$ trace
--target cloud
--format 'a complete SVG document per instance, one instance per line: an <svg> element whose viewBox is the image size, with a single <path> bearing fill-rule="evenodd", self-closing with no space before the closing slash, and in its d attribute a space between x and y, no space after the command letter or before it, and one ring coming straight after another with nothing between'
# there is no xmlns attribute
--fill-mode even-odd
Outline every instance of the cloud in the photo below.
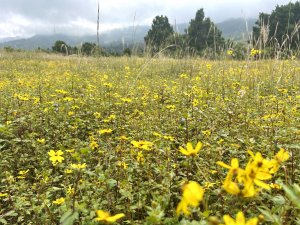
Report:
<svg viewBox="0 0 300 225"><path fill-rule="evenodd" d="M111 1L100 1L100 28L103 30L135 24L135 25L150 24L156 15L164 15L168 16L171 23L176 23L188 22L194 17L197 10L204 7L205 14L215 22L219 22L232 17L257 17L259 12L270 12L278 4L287 4L290 0L281 0L277 1L271 0L249 0L245 1L237 0L171 0L115 0ZM97 9L98 0L5 0L0 0L0 37L9 36L25 36L44 33L52 33L55 31L59 33L76 34L80 35L86 33L96 33Z"/></svg>

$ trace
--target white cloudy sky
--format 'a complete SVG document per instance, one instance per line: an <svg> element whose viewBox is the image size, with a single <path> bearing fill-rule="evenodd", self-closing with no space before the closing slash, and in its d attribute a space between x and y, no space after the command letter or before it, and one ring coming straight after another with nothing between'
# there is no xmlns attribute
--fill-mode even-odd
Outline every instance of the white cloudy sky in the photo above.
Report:
<svg viewBox="0 0 300 225"><path fill-rule="evenodd" d="M271 12L277 4L281 5L290 2L295 2L295 0L150 0L100 0L100 29L104 30L131 25L136 25L151 24L153 18L157 15L167 15L171 23L189 22L194 17L197 10L203 7L206 16L211 18L215 22L220 22L228 18L241 17L257 17L259 12ZM79 35L96 33L97 5L98 0L0 0L0 37L29 36L36 34L45 34L62 33Z"/></svg>

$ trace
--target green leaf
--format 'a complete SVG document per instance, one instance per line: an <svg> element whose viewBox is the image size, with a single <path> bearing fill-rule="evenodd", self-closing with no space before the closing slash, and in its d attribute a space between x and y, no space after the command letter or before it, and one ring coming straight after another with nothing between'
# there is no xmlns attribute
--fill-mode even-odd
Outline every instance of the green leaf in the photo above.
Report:
<svg viewBox="0 0 300 225"><path fill-rule="evenodd" d="M74 211L74 212L71 210L70 210L65 213L63 215L60 220L61 225L73 225L74 221L79 218L79 215L77 211Z"/></svg>
<svg viewBox="0 0 300 225"><path fill-rule="evenodd" d="M273 204L280 205L284 205L286 201L285 200L283 196L279 195L278 195L274 197L273 196L272 201L275 203Z"/></svg>
<svg viewBox="0 0 300 225"><path fill-rule="evenodd" d="M0 218L0 224L8 224L8 223L4 218Z"/></svg>
<svg viewBox="0 0 300 225"><path fill-rule="evenodd" d="M289 186L285 185L283 185L283 189L284 189L286 195L293 204L299 209L300 209L300 194L297 193L299 189L300 189L298 185L294 184L293 187L293 188Z"/></svg>
<svg viewBox="0 0 300 225"><path fill-rule="evenodd" d="M265 217L266 221L268 221L274 223L276 225L281 225L281 224L280 220L278 216L269 211L269 209L266 210L261 208L258 208L258 209Z"/></svg>

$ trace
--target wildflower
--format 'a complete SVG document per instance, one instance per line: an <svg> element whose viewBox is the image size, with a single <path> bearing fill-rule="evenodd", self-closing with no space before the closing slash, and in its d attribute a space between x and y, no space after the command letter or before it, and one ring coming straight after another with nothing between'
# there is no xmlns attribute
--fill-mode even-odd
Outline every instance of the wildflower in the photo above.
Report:
<svg viewBox="0 0 300 225"><path fill-rule="evenodd" d="M233 56L233 51L231 50L227 50L227 55L231 56L232 54Z"/></svg>
<svg viewBox="0 0 300 225"><path fill-rule="evenodd" d="M157 132L153 132L153 135L160 138L163 136Z"/></svg>
<svg viewBox="0 0 300 225"><path fill-rule="evenodd" d="M45 139L43 137L42 139L38 138L37 141L38 143L43 144L45 143Z"/></svg>
<svg viewBox="0 0 300 225"><path fill-rule="evenodd" d="M59 198L52 202L55 204L60 205L64 203L65 201L66 200L62 197L63 198Z"/></svg>
<svg viewBox="0 0 300 225"><path fill-rule="evenodd" d="M87 163L82 163L84 164L71 164L71 168L74 169L79 169L77 170L85 169L87 165L85 164Z"/></svg>
<svg viewBox="0 0 300 225"><path fill-rule="evenodd" d="M211 135L211 131L209 130L204 130L206 131L202 131L202 134L206 136L210 136Z"/></svg>
<svg viewBox="0 0 300 225"><path fill-rule="evenodd" d="M68 116L72 116L76 113L73 111L69 111L68 114Z"/></svg>
<svg viewBox="0 0 300 225"><path fill-rule="evenodd" d="M73 170L69 169L67 169L64 171L66 174L70 174L73 173Z"/></svg>
<svg viewBox="0 0 300 225"><path fill-rule="evenodd" d="M137 157L137 161L140 163L144 163L145 160L142 152L140 151L139 150Z"/></svg>
<svg viewBox="0 0 300 225"><path fill-rule="evenodd" d="M280 150L271 161L272 169L271 167L270 173L272 173L272 174L277 172L279 168L282 163L283 162L289 159L289 154L285 149L281 148Z"/></svg>
<svg viewBox="0 0 300 225"><path fill-rule="evenodd" d="M69 93L68 92L64 90L58 89L56 89L55 92L59 94L65 95Z"/></svg>
<svg viewBox="0 0 300 225"><path fill-rule="evenodd" d="M95 149L99 147L98 143L97 142L93 140L90 144L89 146L94 150Z"/></svg>
<svg viewBox="0 0 300 225"><path fill-rule="evenodd" d="M145 141L141 140L142 141L131 141L131 144L135 147L140 149L149 150L150 150L153 145L153 143L149 141Z"/></svg>
<svg viewBox="0 0 300 225"><path fill-rule="evenodd" d="M232 194L237 195L240 193L240 189L237 183L236 183L232 181L233 177L239 175L242 171L243 170L239 168L239 163L237 158L235 158L231 160L231 164L230 166L220 161L217 162L217 164L229 170L225 179L222 186L228 193Z"/></svg>
<svg viewBox="0 0 300 225"><path fill-rule="evenodd" d="M97 218L94 219L97 221L105 221L109 223L113 223L117 221L119 219L125 216L126 215L122 213L114 215L115 216L111 216L109 212L106 212L102 210L97 210L96 213L97 214Z"/></svg>
<svg viewBox="0 0 300 225"><path fill-rule="evenodd" d="M52 150L51 149L48 153L48 155L51 157L49 158L52 163L54 166L58 164L59 163L60 163L64 160L63 153L61 150L56 151Z"/></svg>
<svg viewBox="0 0 300 225"><path fill-rule="evenodd" d="M236 216L236 220L235 220L231 217L228 215L224 215L223 218L224 222L225 222L225 225L257 225L258 223L258 218L254 217L256 218L251 218L250 220L246 221L246 217L245 219L243 212L239 211L241 212L238 212ZM224 224L220 224L220 225L224 225Z"/></svg>
<svg viewBox="0 0 300 225"><path fill-rule="evenodd" d="M124 168L122 169L127 169L128 168L128 164L125 162L119 162L121 161L117 162L117 166L122 167Z"/></svg>
<svg viewBox="0 0 300 225"><path fill-rule="evenodd" d="M67 97L63 98L63 101L65 101L69 102L73 100L75 100L71 97Z"/></svg>
<svg viewBox="0 0 300 225"><path fill-rule="evenodd" d="M211 69L212 68L212 64L206 64L207 69Z"/></svg>
<svg viewBox="0 0 300 225"><path fill-rule="evenodd" d="M112 133L113 130L111 129L103 129L98 131L100 135L101 134L108 134Z"/></svg>
<svg viewBox="0 0 300 225"><path fill-rule="evenodd" d="M93 112L94 117L98 119L102 116L101 115L99 112L95 112L94 114Z"/></svg>
<svg viewBox="0 0 300 225"><path fill-rule="evenodd" d="M105 87L112 88L113 84L112 86L112 83L107 82L103 84Z"/></svg>
<svg viewBox="0 0 300 225"><path fill-rule="evenodd" d="M168 105L165 107L171 111L174 111L176 108L176 106L174 105Z"/></svg>
<svg viewBox="0 0 300 225"><path fill-rule="evenodd" d="M75 193L75 189L71 187L73 186L69 185L67 191L65 192L69 195L74 195Z"/></svg>
<svg viewBox="0 0 300 225"><path fill-rule="evenodd" d="M209 171L211 174L215 174L219 172L216 170L211 170Z"/></svg>
<svg viewBox="0 0 300 225"><path fill-rule="evenodd" d="M119 137L119 140L125 140L123 141L130 139L124 135L123 135Z"/></svg>
<svg viewBox="0 0 300 225"><path fill-rule="evenodd" d="M204 189L196 182L194 181L190 181L190 182L186 184L182 187L183 193L183 195L181 200L177 207L176 212L178 216L182 211L187 217L190 213L188 208L189 206L196 207L200 204L199 203L203 198L204 193Z"/></svg>
<svg viewBox="0 0 300 225"><path fill-rule="evenodd" d="M8 196L8 193L1 193L0 191L0 198L3 197L4 197Z"/></svg>
<svg viewBox="0 0 300 225"><path fill-rule="evenodd" d="M182 73L181 75L180 73L180 78L188 78L188 75L186 73Z"/></svg>
<svg viewBox="0 0 300 225"><path fill-rule="evenodd" d="M205 190L210 188L214 186L216 183L209 182L205 182L203 187Z"/></svg>
<svg viewBox="0 0 300 225"><path fill-rule="evenodd" d="M273 189L281 189L281 186L280 185L275 183L271 183L269 186Z"/></svg>
<svg viewBox="0 0 300 225"><path fill-rule="evenodd" d="M126 103L128 103L132 102L132 99L128 98L121 98L119 99Z"/></svg>
<svg viewBox="0 0 300 225"><path fill-rule="evenodd" d="M75 149L66 149L68 150L64 150L69 153L74 153L75 151Z"/></svg>
<svg viewBox="0 0 300 225"><path fill-rule="evenodd" d="M199 100L197 99L193 99L192 103L193 107L195 107L199 105Z"/></svg>
<svg viewBox="0 0 300 225"><path fill-rule="evenodd" d="M262 52L263 51L252 48L250 54L251 56L255 56L261 54Z"/></svg>
<svg viewBox="0 0 300 225"><path fill-rule="evenodd" d="M175 140L174 137L168 135L164 135L163 137L165 140L174 141Z"/></svg>
<svg viewBox="0 0 300 225"><path fill-rule="evenodd" d="M193 146L191 142L188 142L186 145L186 149L180 146L179 149L179 151L183 154L187 156L196 155L201 149L203 145L202 142L199 141L194 149Z"/></svg>
<svg viewBox="0 0 300 225"><path fill-rule="evenodd" d="M25 170L22 170L18 172L18 175L20 175L16 177L20 179L25 179L26 176L29 171L29 169Z"/></svg>

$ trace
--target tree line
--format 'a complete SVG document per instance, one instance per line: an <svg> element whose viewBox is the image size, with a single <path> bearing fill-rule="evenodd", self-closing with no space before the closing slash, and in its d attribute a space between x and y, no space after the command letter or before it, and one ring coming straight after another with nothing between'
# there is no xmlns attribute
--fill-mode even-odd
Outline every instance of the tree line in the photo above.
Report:
<svg viewBox="0 0 300 225"><path fill-rule="evenodd" d="M167 16L156 16L153 20L151 27L144 38L144 45L138 47L138 54L143 55L147 54L154 56L158 54L162 54L172 56L203 56L212 58L216 58L222 54L230 52L230 57L237 59L243 59L254 49L258 49L254 54L256 58L288 57L299 54L300 44L300 5L299 1L294 3L291 2L285 5L277 5L273 11L269 14L261 12L259 17L248 38L247 43L235 42L224 38L221 32L210 18L205 16L203 7L197 11L195 17L190 22L184 33L180 33L176 30L176 26L171 25ZM65 54L98 55L112 55L110 53L94 43L86 42L79 46L72 47L63 41L59 40L54 43L51 51ZM130 56L133 52L134 45L123 50L120 55L126 55Z"/></svg>
<svg viewBox="0 0 300 225"><path fill-rule="evenodd" d="M185 55L195 55L215 57L221 53L230 51L234 58L240 59L244 58L247 52L252 52L255 57L288 57L299 54L300 46L300 4L298 0L295 4L291 2L285 5L278 6L269 14L260 12L259 17L248 38L247 43L240 43L225 39L222 35L222 33L211 20L209 17L205 17L204 10L200 8L196 13L195 18L190 21L189 25L184 34L177 33L170 24L167 16L156 16L153 21L152 25L145 38L145 43L148 51L153 55L163 52L179 53ZM252 50L257 48L257 52Z"/></svg>

